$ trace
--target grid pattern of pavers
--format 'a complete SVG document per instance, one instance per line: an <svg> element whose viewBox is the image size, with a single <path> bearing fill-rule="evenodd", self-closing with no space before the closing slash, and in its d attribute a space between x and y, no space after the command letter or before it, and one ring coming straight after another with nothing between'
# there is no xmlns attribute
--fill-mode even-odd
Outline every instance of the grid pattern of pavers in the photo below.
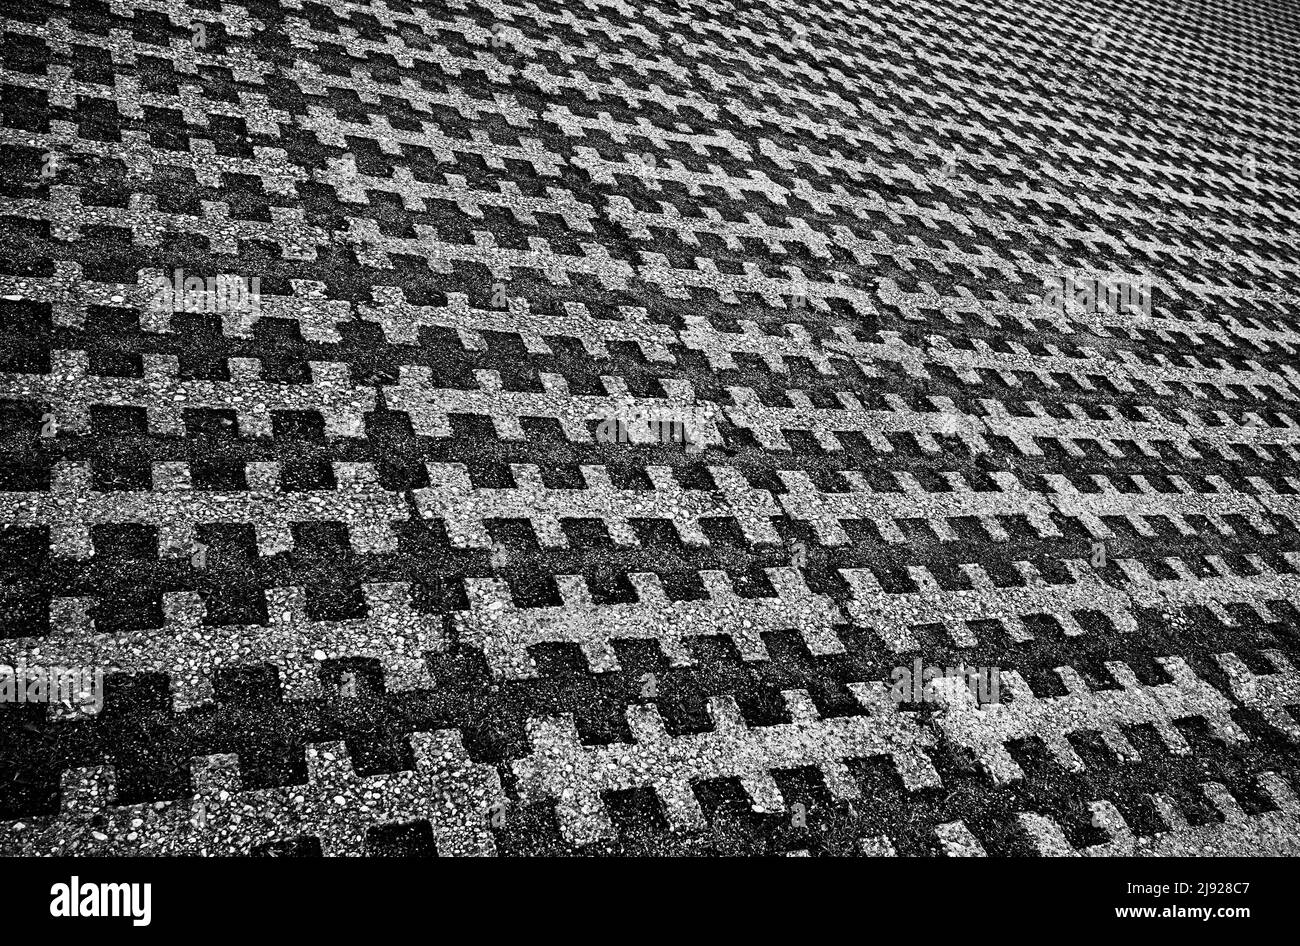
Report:
<svg viewBox="0 0 1300 946"><path fill-rule="evenodd" d="M770 0L33 0L0 4L0 667L14 668L0 714L0 853L1112 855L1300 854L1300 174L1300 11L1294 3ZM57 702L20 683L40 666L103 671L99 700ZM928 667L997 670L994 699L975 685L897 687L900 674Z"/></svg>

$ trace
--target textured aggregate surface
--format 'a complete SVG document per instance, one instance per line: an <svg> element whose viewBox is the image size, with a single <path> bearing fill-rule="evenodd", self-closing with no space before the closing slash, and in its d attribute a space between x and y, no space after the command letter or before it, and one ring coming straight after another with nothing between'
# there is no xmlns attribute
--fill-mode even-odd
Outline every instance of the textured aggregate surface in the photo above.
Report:
<svg viewBox="0 0 1300 946"><path fill-rule="evenodd" d="M1300 854L1300 260L1295 146L1300 138L1300 16L1294 3L770 0L408 0L1 0L0 12L0 665L103 668L103 707L0 703L0 853L317 855L1139 855ZM896 701L890 680L916 663L999 669L999 701L953 686ZM1147 310L1053 301L1053 284L1119 278L1151 287ZM258 289L251 307L215 289L220 276ZM687 442L655 436L645 417L679 422Z"/></svg>

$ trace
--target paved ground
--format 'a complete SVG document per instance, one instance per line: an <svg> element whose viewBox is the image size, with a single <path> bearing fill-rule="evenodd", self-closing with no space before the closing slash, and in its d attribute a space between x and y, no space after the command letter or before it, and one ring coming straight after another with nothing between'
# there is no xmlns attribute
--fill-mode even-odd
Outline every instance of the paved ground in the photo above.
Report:
<svg viewBox="0 0 1300 946"><path fill-rule="evenodd" d="M0 733L0 853L734 854L1297 853L1300 674L1300 309L1296 220L1300 18L1293 3L1093 3L459 2L36 0L3 4L0 147L0 698ZM33 682L51 667L88 672L88 694L59 703ZM925 667L974 669L969 681L927 682Z"/></svg>

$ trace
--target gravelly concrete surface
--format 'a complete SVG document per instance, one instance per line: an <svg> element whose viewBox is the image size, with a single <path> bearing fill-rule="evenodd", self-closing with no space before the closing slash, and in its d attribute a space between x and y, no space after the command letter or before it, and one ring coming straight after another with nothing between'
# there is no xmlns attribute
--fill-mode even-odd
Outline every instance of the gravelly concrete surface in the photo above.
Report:
<svg viewBox="0 0 1300 946"><path fill-rule="evenodd" d="M0 854L738 855L1298 854L1300 642L1300 319L1296 160L1300 20L1293 5L1023 3L424 2L324 0L39 0L0 8ZM51 668L77 672L86 692L47 689Z"/></svg>

